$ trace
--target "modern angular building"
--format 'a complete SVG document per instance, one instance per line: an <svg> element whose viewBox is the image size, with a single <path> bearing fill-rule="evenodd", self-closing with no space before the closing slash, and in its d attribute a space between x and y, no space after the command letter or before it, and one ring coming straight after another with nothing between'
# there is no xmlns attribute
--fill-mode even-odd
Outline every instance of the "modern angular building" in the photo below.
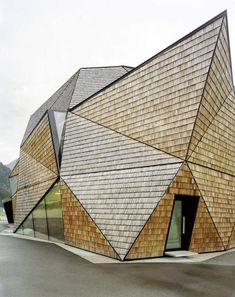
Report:
<svg viewBox="0 0 235 297"><path fill-rule="evenodd" d="M69 245L122 260L127 260L163 256L167 250L187 250L200 253L227 250L235 246L235 103L227 20L227 14L224 12L219 15L135 68L123 66L112 67L82 68L77 72L50 98L31 116L21 145L19 161L13 170L10 177L12 185L16 185L12 196L15 226L15 232L46 239L63 242Z"/></svg>

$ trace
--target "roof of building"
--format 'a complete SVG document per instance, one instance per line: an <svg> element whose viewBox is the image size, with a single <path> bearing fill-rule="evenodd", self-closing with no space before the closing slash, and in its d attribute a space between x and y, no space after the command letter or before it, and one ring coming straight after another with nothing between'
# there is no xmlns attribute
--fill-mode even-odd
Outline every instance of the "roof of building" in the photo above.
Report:
<svg viewBox="0 0 235 297"><path fill-rule="evenodd" d="M48 109L59 111L67 111L70 106L70 108L80 103L95 93L109 84L113 81L119 78L131 70L132 70L132 67L126 66L110 66L106 67L97 67L81 68L65 83L43 104L32 114L29 120L21 145L23 144L32 132Z"/></svg>

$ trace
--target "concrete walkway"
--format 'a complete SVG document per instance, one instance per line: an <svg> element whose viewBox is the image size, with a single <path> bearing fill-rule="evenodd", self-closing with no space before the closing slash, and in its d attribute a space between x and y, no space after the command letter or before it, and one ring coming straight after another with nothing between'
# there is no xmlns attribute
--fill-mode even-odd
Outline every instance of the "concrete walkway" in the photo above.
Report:
<svg viewBox="0 0 235 297"><path fill-rule="evenodd" d="M126 265L114 264L93 264L51 243L27 240L6 236L0 236L0 297L7 297L89 297L148 297L152 296L156 297L211 297L230 297L235 296L235 262L234 264L235 253L231 252L221 257L217 264L215 259L211 260L205 264L180 264L158 263L130 264Z"/></svg>

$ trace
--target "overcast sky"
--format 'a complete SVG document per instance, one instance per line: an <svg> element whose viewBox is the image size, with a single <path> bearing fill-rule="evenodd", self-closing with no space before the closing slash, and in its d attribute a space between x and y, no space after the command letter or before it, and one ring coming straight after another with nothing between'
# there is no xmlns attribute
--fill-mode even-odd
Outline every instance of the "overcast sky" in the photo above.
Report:
<svg viewBox="0 0 235 297"><path fill-rule="evenodd" d="M231 50L233 61L235 61L235 0L120 0L36 0L0 0L0 36L1 40L0 49L0 161L6 164L18 157L20 143L30 115L47 99L80 67L90 66L128 65L136 66L224 10L228 10Z"/></svg>

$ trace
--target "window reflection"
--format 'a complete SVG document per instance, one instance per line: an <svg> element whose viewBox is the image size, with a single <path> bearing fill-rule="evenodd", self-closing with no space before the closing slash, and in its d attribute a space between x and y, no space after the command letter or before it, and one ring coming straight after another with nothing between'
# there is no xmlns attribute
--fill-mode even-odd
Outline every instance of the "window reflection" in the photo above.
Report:
<svg viewBox="0 0 235 297"><path fill-rule="evenodd" d="M53 241L62 241L64 240L63 233L63 223L61 205L61 198L60 191L58 186L56 186L45 196L46 209L48 225L49 239Z"/></svg>
<svg viewBox="0 0 235 297"><path fill-rule="evenodd" d="M35 233L35 237L41 238L42 239L48 239L47 224L45 207L45 203L43 199L42 202L40 202L33 212L34 229Z"/></svg>
<svg viewBox="0 0 235 297"><path fill-rule="evenodd" d="M54 111L54 115L56 126L58 138L59 140L59 144L61 141L62 135L65 119L66 116L66 112L60 112Z"/></svg>
<svg viewBox="0 0 235 297"><path fill-rule="evenodd" d="M46 195L44 198L37 206L17 231L16 233L48 240L48 239L52 241L63 242L64 240L63 220L62 213L61 199L60 190L57 183Z"/></svg>
<svg viewBox="0 0 235 297"><path fill-rule="evenodd" d="M32 213L26 220L23 225L23 234L25 235L34 237L34 233L33 220Z"/></svg>
<svg viewBox="0 0 235 297"><path fill-rule="evenodd" d="M17 189L18 181L18 176L14 176L9 178L11 192L12 196L16 193Z"/></svg>

